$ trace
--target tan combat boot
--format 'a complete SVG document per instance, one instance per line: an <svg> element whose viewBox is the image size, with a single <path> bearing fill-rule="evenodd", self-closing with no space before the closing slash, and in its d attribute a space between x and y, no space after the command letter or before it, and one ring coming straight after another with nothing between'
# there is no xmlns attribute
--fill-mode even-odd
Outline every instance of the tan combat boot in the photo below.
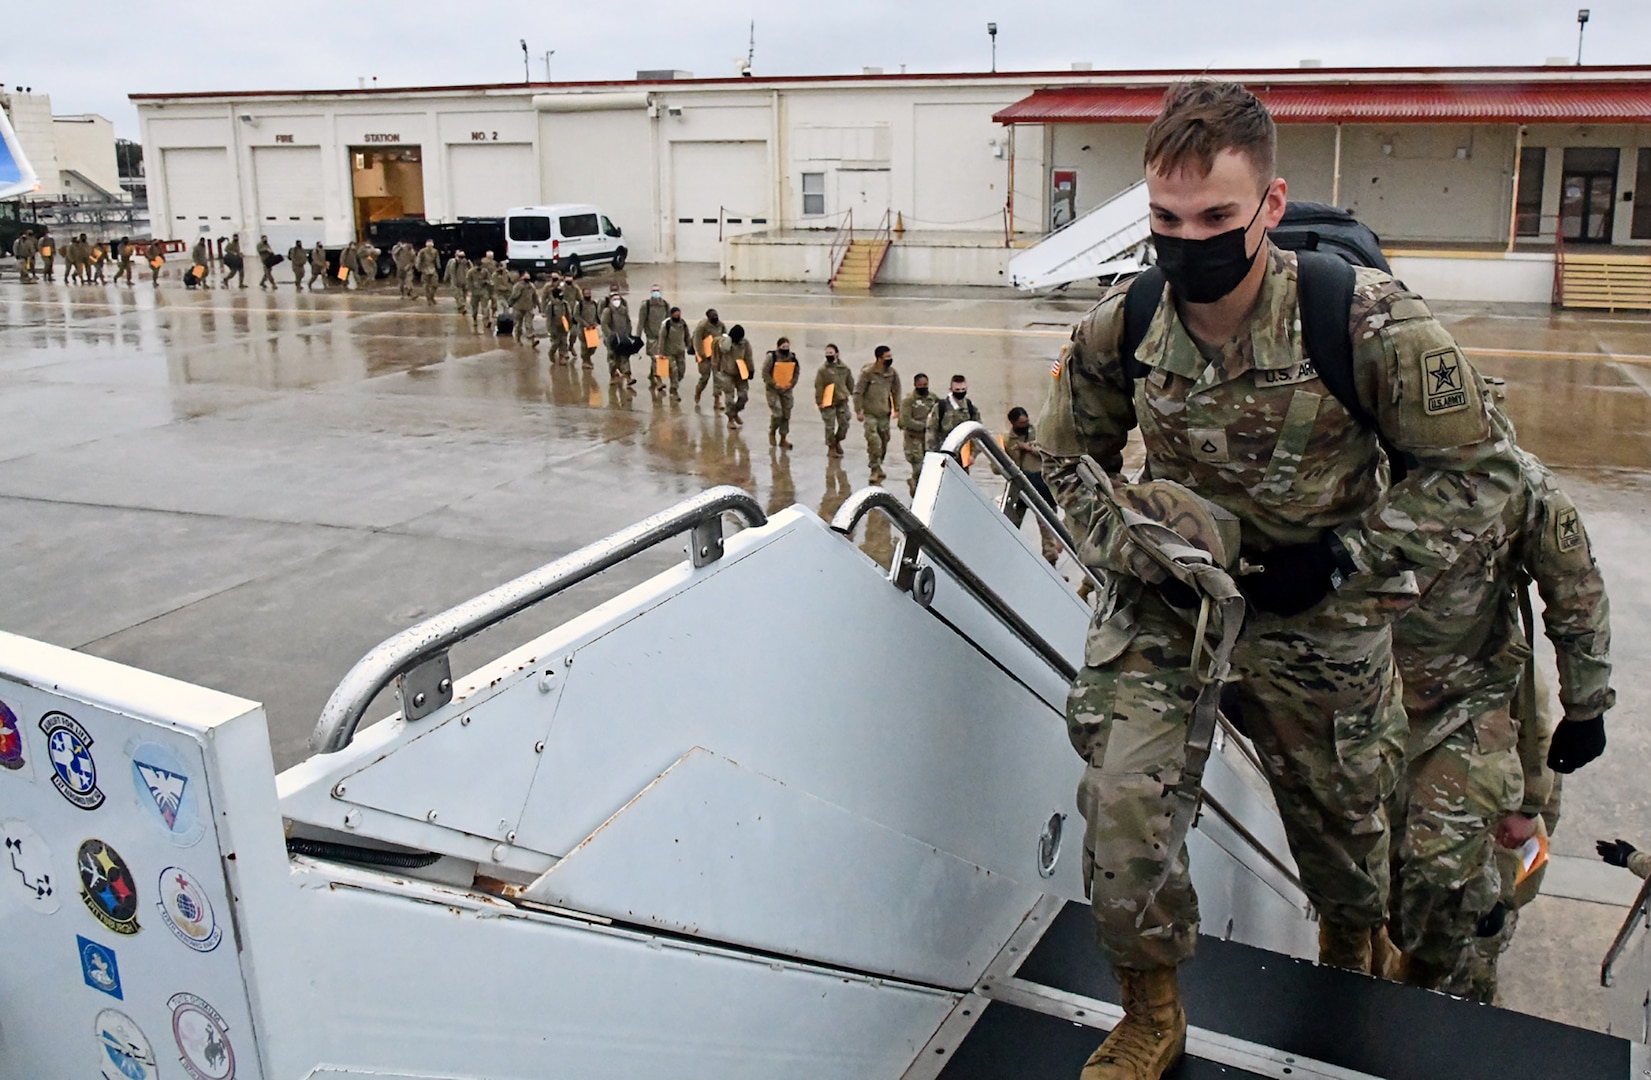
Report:
<svg viewBox="0 0 1651 1080"><path fill-rule="evenodd" d="M1367 927L1357 927L1334 923L1321 916L1319 934L1319 963L1369 975L1372 969L1372 930Z"/></svg>
<svg viewBox="0 0 1651 1080"><path fill-rule="evenodd" d="M1185 1051L1187 1022L1180 998L1176 968L1154 968L1141 971L1114 969L1121 987L1125 1016L1088 1060L1081 1073L1080 1080L1157 1080Z"/></svg>
<svg viewBox="0 0 1651 1080"><path fill-rule="evenodd" d="M1371 932L1371 974L1390 981L1399 982L1405 981L1406 957L1394 944L1384 924Z"/></svg>

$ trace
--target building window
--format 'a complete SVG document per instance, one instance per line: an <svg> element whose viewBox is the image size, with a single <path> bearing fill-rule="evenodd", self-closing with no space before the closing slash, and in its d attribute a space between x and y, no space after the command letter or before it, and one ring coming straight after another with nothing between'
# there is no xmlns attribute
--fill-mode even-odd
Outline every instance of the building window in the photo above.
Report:
<svg viewBox="0 0 1651 1080"><path fill-rule="evenodd" d="M1630 237L1636 239L1651 239L1651 148L1640 148L1638 154Z"/></svg>
<svg viewBox="0 0 1651 1080"><path fill-rule="evenodd" d="M820 172L804 172L802 176L803 215L808 216L825 215L825 174Z"/></svg>
<svg viewBox="0 0 1651 1080"><path fill-rule="evenodd" d="M1516 236L1537 236L1541 231L1541 212L1544 189L1546 150L1541 147L1526 147L1521 150L1519 166L1519 177L1516 201Z"/></svg>

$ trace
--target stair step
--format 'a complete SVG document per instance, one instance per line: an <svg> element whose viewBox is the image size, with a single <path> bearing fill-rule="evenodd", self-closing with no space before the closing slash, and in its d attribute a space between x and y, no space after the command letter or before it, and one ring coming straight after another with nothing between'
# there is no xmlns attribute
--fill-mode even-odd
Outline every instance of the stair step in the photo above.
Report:
<svg viewBox="0 0 1651 1080"><path fill-rule="evenodd" d="M1651 310L1651 257L1640 256L1590 255L1565 256L1562 272L1562 306L1570 308L1617 310Z"/></svg>

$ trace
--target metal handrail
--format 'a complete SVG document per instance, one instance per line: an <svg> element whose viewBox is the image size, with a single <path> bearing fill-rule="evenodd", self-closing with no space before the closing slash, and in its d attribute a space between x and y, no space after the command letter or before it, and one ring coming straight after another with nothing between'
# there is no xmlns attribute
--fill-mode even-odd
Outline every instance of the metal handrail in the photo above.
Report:
<svg viewBox="0 0 1651 1080"><path fill-rule="evenodd" d="M403 716L416 720L451 701L451 679L446 672L448 650L456 644L634 556L688 531L693 534L689 555L696 568L722 557L722 514L735 514L748 528L766 525L767 517L755 499L736 486L718 486L423 621L386 639L360 659L339 683L323 710L310 741L315 753L332 753L348 747L370 702L393 681L401 680ZM408 681L437 667L422 690L408 687Z"/></svg>
<svg viewBox="0 0 1651 1080"><path fill-rule="evenodd" d="M868 286L875 283L876 277L892 243L892 229L893 213L892 209L887 209L867 249L867 276Z"/></svg>
<svg viewBox="0 0 1651 1080"><path fill-rule="evenodd" d="M845 212L844 220L835 234L828 258L831 269L828 284L834 284L840 272L842 261L846 257L853 238L853 224L852 207Z"/></svg>
<svg viewBox="0 0 1651 1080"><path fill-rule="evenodd" d="M1629 914L1617 934L1601 965L1601 987L1613 986L1613 968L1637 930L1644 929L1639 924L1651 914L1651 878L1643 883Z"/></svg>
<svg viewBox="0 0 1651 1080"><path fill-rule="evenodd" d="M904 538L891 578L896 586L907 592L914 592L926 606L933 593L932 570L917 562L924 555L958 581L982 603L998 621L1069 682L1077 675L1077 667L1029 624L899 499L881 487L870 487L855 493L846 500L831 521L830 528L845 536L852 536L860 521L873 510L882 511L900 530Z"/></svg>
<svg viewBox="0 0 1651 1080"><path fill-rule="evenodd" d="M1074 560L1096 589L1105 589L1106 583L1078 557L1078 544L1059 517L1056 511L1031 484L1023 470L1014 462L989 429L979 421L967 421L953 430L943 442L940 451L961 461L961 451L964 445L972 443L983 448L1006 478L1007 484L1000 509L1006 508L1009 498L1020 497L1072 554Z"/></svg>
<svg viewBox="0 0 1651 1080"><path fill-rule="evenodd" d="M1105 587L1105 582L1078 557L1076 542L1057 515L1054 509L1028 481L1024 472L1014 462L985 425L977 421L968 421L953 430L941 446L941 451L959 460L963 445L973 444L984 448L1003 473L1007 482L1003 505L1016 494L1023 497L1032 511L1047 524L1073 555L1075 561L1098 589ZM1296 887L1301 888L1299 876L1215 799L1205 792L1203 801L1245 841ZM1266 775L1258 756L1227 718L1223 715L1217 718L1221 726L1234 739L1239 750L1259 773Z"/></svg>

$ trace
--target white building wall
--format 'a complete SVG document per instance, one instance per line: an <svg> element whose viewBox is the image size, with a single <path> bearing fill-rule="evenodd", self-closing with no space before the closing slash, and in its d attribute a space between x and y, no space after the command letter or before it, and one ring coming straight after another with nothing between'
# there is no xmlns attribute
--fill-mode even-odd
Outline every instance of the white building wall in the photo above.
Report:
<svg viewBox="0 0 1651 1080"><path fill-rule="evenodd" d="M101 195L119 198L125 194L120 185L115 148L114 126L110 120L98 115L53 116L52 124L58 171L77 173L96 188Z"/></svg>

